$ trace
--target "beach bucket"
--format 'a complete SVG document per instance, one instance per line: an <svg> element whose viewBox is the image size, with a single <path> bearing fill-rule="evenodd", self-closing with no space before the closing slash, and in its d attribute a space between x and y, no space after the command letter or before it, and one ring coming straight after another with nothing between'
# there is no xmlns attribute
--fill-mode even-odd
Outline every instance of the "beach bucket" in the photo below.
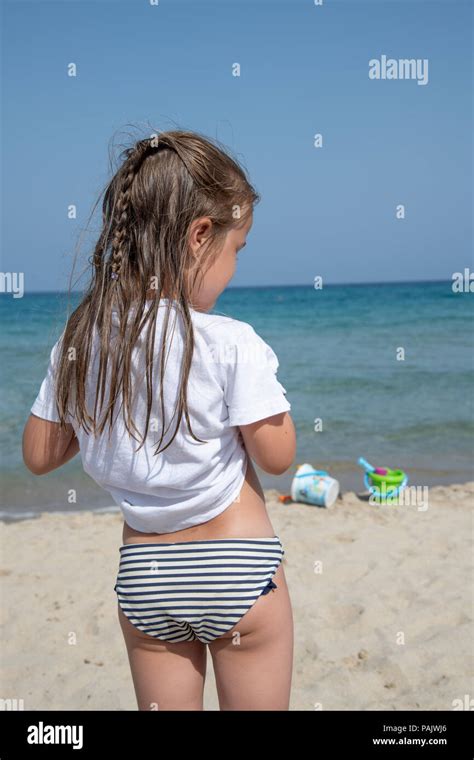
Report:
<svg viewBox="0 0 474 760"><path fill-rule="evenodd" d="M408 477L406 473L400 469L392 469L387 466L379 467L375 468L361 456L357 463L365 470L364 481L365 487L370 493L372 498L377 502L381 503L387 500L394 499L408 483Z"/></svg>
<svg viewBox="0 0 474 760"><path fill-rule="evenodd" d="M366 473L364 480L366 488L371 492L373 498L380 501L395 498L407 484L408 478L405 472L401 470L391 470L385 467L387 474L383 475L374 472Z"/></svg>
<svg viewBox="0 0 474 760"><path fill-rule="evenodd" d="M339 493L339 483L325 471L317 471L309 464L304 464L299 466L293 479L291 487L291 497L294 502L301 502L323 507L329 507L333 505L337 498Z"/></svg>

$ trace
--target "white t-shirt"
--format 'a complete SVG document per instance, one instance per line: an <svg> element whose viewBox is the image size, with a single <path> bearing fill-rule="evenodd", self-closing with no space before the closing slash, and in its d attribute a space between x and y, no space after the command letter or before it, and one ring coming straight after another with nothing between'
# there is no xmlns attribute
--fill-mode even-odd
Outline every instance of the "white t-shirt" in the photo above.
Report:
<svg viewBox="0 0 474 760"><path fill-rule="evenodd" d="M247 455L239 434L239 427L291 409L285 396L286 390L277 379L278 359L271 347L258 335L250 324L227 317L191 310L195 344L188 384L188 407L192 431L207 443L198 443L190 435L183 415L176 438L166 450L156 456L153 452L161 434L159 379L159 351L165 299L161 300L157 317L153 373L154 392L148 433L143 446L136 451L141 442L146 412L145 341L146 328L135 345L132 354L133 391L132 418L139 430L137 442L127 433L120 401L114 408L114 424L108 440L108 422L101 435L87 434L70 414L68 419L75 431L85 472L112 495L128 524L137 531L163 533L172 532L205 522L222 512L237 498L245 478ZM172 301L167 341L172 341L167 360L163 385L166 425L172 424L162 444L170 439L175 427L175 419L171 422L177 399L183 346L183 323L176 305ZM59 421L54 394L55 370L61 335L51 352L47 373L31 411L36 416L52 421ZM95 332L86 382L86 402L89 415L93 413L98 365L98 334ZM114 311L112 319L112 338L118 331L118 315Z"/></svg>

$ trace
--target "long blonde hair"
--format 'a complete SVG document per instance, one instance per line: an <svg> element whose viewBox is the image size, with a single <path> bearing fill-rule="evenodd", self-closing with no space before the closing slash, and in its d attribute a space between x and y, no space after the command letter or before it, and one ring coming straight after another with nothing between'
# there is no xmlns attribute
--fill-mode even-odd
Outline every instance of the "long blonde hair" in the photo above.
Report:
<svg viewBox="0 0 474 760"><path fill-rule="evenodd" d="M102 228L90 261L92 268L91 279L80 304L68 318L61 343L56 383L56 401L62 425L72 402L74 418L87 433L101 434L109 420L109 434L112 427L115 404L121 396L126 429L133 438L138 430L131 416L131 359L133 347L147 324L145 360L147 411L141 446L148 432L153 394L153 373L156 321L160 299L171 291L184 324L184 348L177 405L172 419L176 418L173 435L162 451L173 442L184 414L190 436L199 441L192 431L187 404L187 386L194 348L194 337L190 309L190 294L221 251L229 229L243 226L260 197L247 179L244 169L224 149L198 133L177 130L158 133L138 141L120 155L124 161L105 189L102 207ZM190 255L188 235L192 220L204 216L212 220L212 231L197 269L189 276ZM100 354L94 411L90 416L85 403L85 382L90 359L94 328L99 332ZM158 454L166 432L163 387L167 335L171 306L170 300L166 299L160 354L160 385L161 435L154 453ZM112 308L119 314L119 340L111 342ZM111 362L111 385L104 411L107 368ZM149 308L145 309L147 294L152 286L156 295Z"/></svg>

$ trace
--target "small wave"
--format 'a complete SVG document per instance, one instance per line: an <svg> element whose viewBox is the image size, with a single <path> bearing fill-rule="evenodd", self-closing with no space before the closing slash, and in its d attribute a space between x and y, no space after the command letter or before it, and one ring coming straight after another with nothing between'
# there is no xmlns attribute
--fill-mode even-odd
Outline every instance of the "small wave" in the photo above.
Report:
<svg viewBox="0 0 474 760"><path fill-rule="evenodd" d="M430 423L426 422L422 422L412 425L406 425L398 430L392 429L386 429L384 437L388 440L411 439L417 439L422 438L428 443L430 440L439 439L449 440L449 435L454 448L457 441L460 437L474 438L474 426L472 422L468 420L450 420Z"/></svg>
<svg viewBox="0 0 474 760"><path fill-rule="evenodd" d="M39 517L41 513L29 511L23 512L19 512L15 508L15 511L12 510L11 512L4 510L0 510L0 521L15 521L25 519L30 519Z"/></svg>
<svg viewBox="0 0 474 760"><path fill-rule="evenodd" d="M12 507L11 511L4 509L0 511L0 521L9 522L13 522L41 517L42 513L56 514L65 516L81 514L91 512L95 514L100 513L120 513L120 507L117 505L110 506L73 510L63 510L45 507L40 508L36 511L27 510L19 511L17 507Z"/></svg>

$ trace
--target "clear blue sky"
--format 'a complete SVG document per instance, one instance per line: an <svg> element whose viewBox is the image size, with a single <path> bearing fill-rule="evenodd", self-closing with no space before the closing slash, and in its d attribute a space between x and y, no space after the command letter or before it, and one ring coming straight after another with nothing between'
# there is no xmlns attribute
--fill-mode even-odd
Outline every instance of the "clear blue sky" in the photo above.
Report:
<svg viewBox="0 0 474 760"><path fill-rule="evenodd" d="M25 290L67 290L74 246L96 198L109 175L109 142L121 143L150 133L149 127L195 129L224 142L241 158L262 198L232 285L302 284L321 274L327 283L375 281L444 279L472 264L472 3L434 0L351 2L328 0L316 8L312 0L190 2L162 0L155 7L145 0L3 2L3 170L2 271L25 272ZM386 55L393 58L429 59L429 82L424 87L411 80L372 81L368 76L368 61ZM91 252L96 238L91 234L81 249L83 262ZM67 205L77 204L78 220L67 220ZM406 220L395 219L396 204L406 205ZM314 133L323 133L324 148L313 148ZM77 78L66 76L69 62L77 64ZM241 63L241 78L231 76L234 62Z"/></svg>

